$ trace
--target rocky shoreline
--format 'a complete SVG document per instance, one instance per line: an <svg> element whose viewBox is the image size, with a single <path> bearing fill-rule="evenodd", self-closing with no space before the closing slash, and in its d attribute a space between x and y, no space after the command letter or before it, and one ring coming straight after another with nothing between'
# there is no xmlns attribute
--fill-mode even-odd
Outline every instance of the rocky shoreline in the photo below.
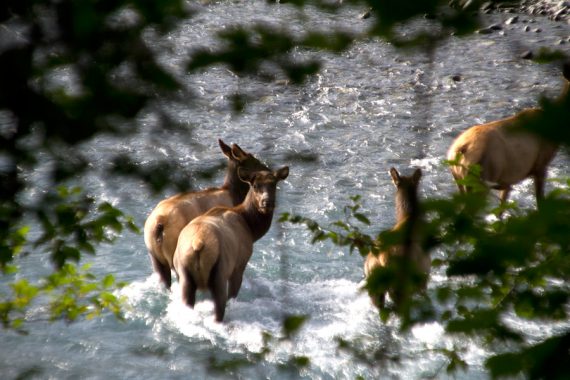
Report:
<svg viewBox="0 0 570 380"><path fill-rule="evenodd" d="M487 2L481 7L481 11L486 14L514 14L502 22L489 25L477 31L480 34L503 33L507 30L512 30L519 29L521 32L535 34L543 32L540 20L545 18L555 22L559 25L558 28L566 28L570 23L570 1L566 0L562 1L558 0L526 0L522 2L502 3ZM545 53L549 54L563 45L570 44L570 27L564 37L562 32L558 34L558 38L547 45L541 44L543 46L531 48L520 53L520 58L527 59L533 59L537 54L541 55Z"/></svg>
<svg viewBox="0 0 570 380"><path fill-rule="evenodd" d="M519 3L514 1L511 5L503 3L496 3L489 1L482 6L482 11L486 13L490 13L496 11L510 13L525 13L532 16L544 16L554 21L560 21L570 24L570 0L526 0Z"/></svg>

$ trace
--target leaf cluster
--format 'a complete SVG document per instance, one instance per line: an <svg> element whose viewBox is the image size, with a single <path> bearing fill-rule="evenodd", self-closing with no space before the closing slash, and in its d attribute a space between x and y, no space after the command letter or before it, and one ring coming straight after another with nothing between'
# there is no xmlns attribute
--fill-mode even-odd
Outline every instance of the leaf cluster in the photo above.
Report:
<svg viewBox="0 0 570 380"><path fill-rule="evenodd" d="M2 297L0 303L0 320L4 328L9 328L23 334L28 333L24 323L27 318L27 314L34 304L34 300L40 298L45 300L49 314L49 321L64 320L71 323L81 316L89 319L100 316L104 310L112 313L121 320L125 302L123 298L116 296L116 291L126 284L116 282L114 276L109 274L99 279L89 271L89 265L85 265L80 268L71 263L66 263L54 272L39 281L33 283L24 278L10 283L8 293L2 292Z"/></svg>
<svg viewBox="0 0 570 380"><path fill-rule="evenodd" d="M46 253L54 268L53 276L74 280L68 283L56 281L51 290L46 287L47 277L36 283L24 281L8 283L12 295L2 293L2 320L5 327L20 327L21 319L12 320L13 313L23 312L32 300L48 293L61 295L60 306L51 308L60 312L64 319L73 320L80 314L89 314L85 306L73 306L89 294L98 294L100 298L92 298L89 304L97 310L105 307L115 313L119 304L108 291L112 284L82 290L82 284L92 284L94 279L70 272L70 268L86 254L95 254L97 244L111 241L126 228L136 230L132 220L108 202L97 202L77 188L62 187L63 183L75 181L89 169L89 160L79 145L100 134L124 136L136 131L133 119L142 111L152 106L159 97L171 95L183 89L177 79L159 64L156 52L145 37L150 31L160 34L171 30L182 19L191 16L183 1L175 0L153 2L134 0L125 1L41 0L24 1L6 0L0 6L0 71L5 74L0 77L0 155L2 162L0 170L0 268L4 275L13 275L22 264L21 257L30 251ZM40 170L44 174L40 181L29 174ZM31 230L35 238L28 238Z"/></svg>
<svg viewBox="0 0 570 380"><path fill-rule="evenodd" d="M64 319L72 322L82 315L91 318L106 310L120 317L122 301L112 293L124 285L115 283L113 275L107 275L102 279L98 279L88 271L89 266L84 266L79 269L75 266L84 254L95 254L96 245L103 243L112 243L118 235L126 228L134 232L139 232L132 219L107 202L96 202L79 188L60 187L43 199L48 203L34 210L42 232L33 238L29 236L30 226L24 226L11 233L11 246L3 248L0 268L5 275L13 275L18 272L22 264L16 257L45 252L54 266L53 272L35 281L31 281L25 278L17 279L6 284L8 290L0 290L0 319L4 327L24 331L23 323L26 310L33 306L33 301L49 299L50 319ZM27 252L31 249L34 253Z"/></svg>
<svg viewBox="0 0 570 380"><path fill-rule="evenodd" d="M443 324L448 333L476 337L490 344L500 342L513 344L519 349L510 353L493 356L487 362L487 366L493 376L515 375L521 372L530 375L548 367L548 373L568 375L568 368L554 359L568 354L568 331L535 344L529 343L529 337L509 321L510 317L542 323L567 321L570 292L570 236L567 231L570 220L570 179L542 200L538 209L522 210L512 202L507 209L509 216L504 218L489 218L489 214L501 215L506 208L491 209L486 197L477 193L457 194L448 199L427 199L422 205L425 215L422 231L424 249L435 255L432 266L445 269L447 281L433 285L434 289L426 294L408 289L406 307L387 307L381 310L383 321L392 315L398 315L403 331L427 320L436 320ZM325 227L310 219L283 213L281 221L306 225L313 236L313 241L328 240L336 245L349 247L350 252L356 249L362 254L403 243L405 236L383 231L373 238L362 234L358 227L344 221ZM366 288L371 295L388 291L396 285L417 289L418 279L398 260L382 270L374 273L367 279ZM479 181L477 176L466 180L467 184L474 185ZM506 366L502 359L507 356L516 358ZM463 361L451 361L457 364L452 368L463 368ZM359 207L353 203L347 210L357 212ZM532 355L534 360L524 362Z"/></svg>

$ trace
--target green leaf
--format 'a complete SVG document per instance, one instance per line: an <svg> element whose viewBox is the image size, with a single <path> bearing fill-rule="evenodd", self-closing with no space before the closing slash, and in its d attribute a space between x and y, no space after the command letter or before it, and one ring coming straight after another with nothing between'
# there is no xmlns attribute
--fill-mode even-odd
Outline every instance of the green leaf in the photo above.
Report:
<svg viewBox="0 0 570 380"><path fill-rule="evenodd" d="M301 315L290 315L285 317L282 324L283 328L283 332L286 338L290 338L293 335L297 333L307 320L309 316Z"/></svg>

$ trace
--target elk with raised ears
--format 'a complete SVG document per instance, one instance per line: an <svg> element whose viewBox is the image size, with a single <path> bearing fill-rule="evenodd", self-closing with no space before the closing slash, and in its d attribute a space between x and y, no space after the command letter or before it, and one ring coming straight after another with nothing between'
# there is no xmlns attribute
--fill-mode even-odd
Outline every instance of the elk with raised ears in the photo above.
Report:
<svg viewBox="0 0 570 380"><path fill-rule="evenodd" d="M558 144L544 140L538 136L522 130L519 125L537 118L541 116L543 110L536 108L531 108L522 111L514 116L480 125L473 126L458 136L448 150L447 159L454 163L451 167L451 173L456 181L464 179L468 174L471 166L477 164L481 169L481 180L492 189L501 190L500 198L502 203L506 201L513 185L529 177L534 179L535 194L537 205L544 196L544 184L548 166L555 156L558 149ZM565 64L563 68L563 75L565 79L564 91L558 101L562 101L567 98L570 85L570 64ZM462 184L458 184L459 192L466 192L471 190Z"/></svg>
<svg viewBox="0 0 570 380"><path fill-rule="evenodd" d="M223 185L218 188L211 188L200 191L180 193L170 197L160 202L149 215L144 226L144 239L154 271L159 275L162 283L170 290L172 280L171 273L173 266L173 257L180 232L191 220L216 206L223 206L230 207L240 204L245 198L249 189L248 184L240 180L238 174L238 169L257 170L269 170L265 165L252 155L241 149L237 144L227 145L220 139L218 143L223 153L228 159L228 165Z"/></svg>
<svg viewBox="0 0 570 380"><path fill-rule="evenodd" d="M217 207L194 219L181 231L174 257L174 266L179 279L183 301L190 307L194 307L197 290L209 290L214 301L216 321L221 322L224 317L227 300L237 296L241 286L244 271L253 251L253 243L265 235L271 225L275 206L277 183L287 178L289 171L288 166L275 171L253 171L238 169L239 177L249 185L249 191L243 203L233 207Z"/></svg>
<svg viewBox="0 0 570 380"><path fill-rule="evenodd" d="M367 280L375 269L387 266L393 258L397 256L408 261L412 266L413 273L418 273L425 276L420 285L420 290L425 289L431 266L430 256L422 250L418 229L422 217L418 199L418 188L422 174L421 169L416 169L411 176L401 176L395 168L391 168L389 173L396 188L395 206L396 218L396 223L392 231L402 232L403 238L402 244L394 245L387 250L377 254L370 252L365 259L364 270ZM375 306L382 309L385 302L385 293L371 292L371 298ZM396 305L400 300L400 289L390 289L390 296ZM410 279L402 279L401 284L410 282Z"/></svg>

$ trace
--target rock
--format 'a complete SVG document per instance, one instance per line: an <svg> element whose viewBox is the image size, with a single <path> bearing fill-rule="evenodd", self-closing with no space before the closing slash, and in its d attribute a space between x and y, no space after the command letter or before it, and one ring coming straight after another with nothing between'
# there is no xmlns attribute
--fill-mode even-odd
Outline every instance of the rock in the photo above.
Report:
<svg viewBox="0 0 570 380"><path fill-rule="evenodd" d="M494 9L495 7L493 1L488 1L481 6L481 10L485 11Z"/></svg>
<svg viewBox="0 0 570 380"><path fill-rule="evenodd" d="M542 31L542 29L538 28L537 28L532 31L536 33L541 33Z"/></svg>
<svg viewBox="0 0 570 380"><path fill-rule="evenodd" d="M367 19L371 17L371 10L367 10L367 11L363 13L358 17L361 19Z"/></svg>
<svg viewBox="0 0 570 380"><path fill-rule="evenodd" d="M505 23L507 25L509 25L517 23L519 19L518 16L513 16L515 17L512 17L506 20Z"/></svg>
<svg viewBox="0 0 570 380"><path fill-rule="evenodd" d="M524 31L526 32L530 31L530 27L527 25L526 27L525 25Z"/></svg>
<svg viewBox="0 0 570 380"><path fill-rule="evenodd" d="M520 56L520 58L525 59L531 59L533 58L533 54L532 51L527 51L523 52Z"/></svg>
<svg viewBox="0 0 570 380"><path fill-rule="evenodd" d="M458 82L462 80L462 79L461 75L457 74L455 76L454 74L451 78L453 81Z"/></svg>
<svg viewBox="0 0 570 380"><path fill-rule="evenodd" d="M483 29L477 30L477 32L475 33L482 34L489 34L493 33L493 30L489 28L485 28Z"/></svg>
<svg viewBox="0 0 570 380"><path fill-rule="evenodd" d="M501 30L503 29L501 25L499 24L493 24L489 26L488 29L495 30Z"/></svg>
<svg viewBox="0 0 570 380"><path fill-rule="evenodd" d="M566 14L567 10L567 8L565 7L558 10L558 11L554 13L555 18L556 16L560 16Z"/></svg>

